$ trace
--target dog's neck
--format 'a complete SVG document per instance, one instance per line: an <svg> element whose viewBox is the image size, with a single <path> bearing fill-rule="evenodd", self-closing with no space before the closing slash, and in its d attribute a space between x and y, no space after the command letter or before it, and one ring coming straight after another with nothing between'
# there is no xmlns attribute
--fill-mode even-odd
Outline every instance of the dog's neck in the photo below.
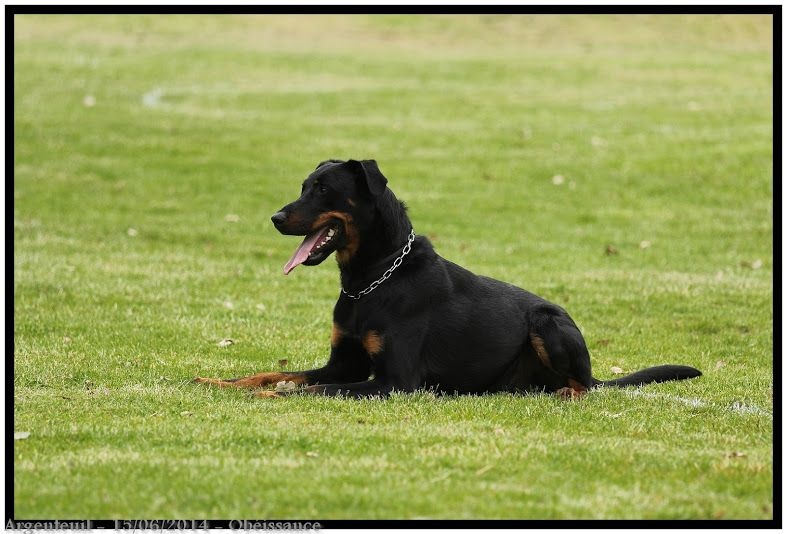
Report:
<svg viewBox="0 0 787 534"><path fill-rule="evenodd" d="M372 281L388 269L407 243L412 228L412 224L407 215L405 206L399 202L390 190L386 189L377 202L377 208L374 222L367 231L360 235L360 241L358 249L348 261L339 263L342 286L348 290L358 289L362 285Z"/></svg>

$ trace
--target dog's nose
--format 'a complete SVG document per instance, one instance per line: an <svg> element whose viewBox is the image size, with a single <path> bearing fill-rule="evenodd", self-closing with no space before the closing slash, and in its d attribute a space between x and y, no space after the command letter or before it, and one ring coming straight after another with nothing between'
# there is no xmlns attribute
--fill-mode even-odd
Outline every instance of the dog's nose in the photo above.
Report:
<svg viewBox="0 0 787 534"><path fill-rule="evenodd" d="M282 224L286 220L287 216L287 214L283 211L279 211L271 217L271 220L275 226L278 226Z"/></svg>

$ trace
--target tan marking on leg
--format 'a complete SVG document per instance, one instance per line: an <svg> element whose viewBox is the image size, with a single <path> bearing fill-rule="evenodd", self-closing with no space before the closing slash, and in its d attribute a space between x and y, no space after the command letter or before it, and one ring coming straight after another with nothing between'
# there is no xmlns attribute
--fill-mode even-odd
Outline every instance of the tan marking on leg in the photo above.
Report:
<svg viewBox="0 0 787 534"><path fill-rule="evenodd" d="M384 341L383 336L374 330L369 330L364 336L362 340L362 344L367 353L371 357L373 357L383 350Z"/></svg>
<svg viewBox="0 0 787 534"><path fill-rule="evenodd" d="M552 369L551 361L548 353L545 348L543 339L536 334L531 332L529 336L530 338L531 345L534 349L538 358L545 367Z"/></svg>
<svg viewBox="0 0 787 534"><path fill-rule="evenodd" d="M227 380L211 378L196 378L193 382L203 383L220 387L232 387L249 389L253 389L276 383L282 381L291 381L297 384L304 384L306 381L306 375L298 373L264 372L242 378L231 380Z"/></svg>
<svg viewBox="0 0 787 534"><path fill-rule="evenodd" d="M336 347L344 335L344 331L334 322L333 324L331 336L331 347Z"/></svg>

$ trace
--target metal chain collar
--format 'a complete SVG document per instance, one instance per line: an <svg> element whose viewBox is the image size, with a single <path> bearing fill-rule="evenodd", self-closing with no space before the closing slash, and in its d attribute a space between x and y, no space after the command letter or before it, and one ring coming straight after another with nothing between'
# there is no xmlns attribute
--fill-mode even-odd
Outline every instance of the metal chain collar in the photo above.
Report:
<svg viewBox="0 0 787 534"><path fill-rule="evenodd" d="M401 264L405 256L410 253L412 244L415 238L414 230L412 228L407 243L404 247L402 254L395 259L393 264L389 269L385 271L381 277L366 288L354 295L349 293L342 287L341 288L343 294L352 299L358 300L363 296L373 291L386 280L390 277L394 270L396 270Z"/></svg>

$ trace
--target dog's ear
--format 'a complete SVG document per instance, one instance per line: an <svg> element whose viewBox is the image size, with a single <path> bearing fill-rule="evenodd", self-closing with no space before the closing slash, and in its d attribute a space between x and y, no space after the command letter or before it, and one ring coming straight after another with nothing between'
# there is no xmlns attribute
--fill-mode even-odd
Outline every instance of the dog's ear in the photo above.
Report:
<svg viewBox="0 0 787 534"><path fill-rule="evenodd" d="M320 162L315 169L316 170L327 164L344 163L344 161L342 160L331 159Z"/></svg>
<svg viewBox="0 0 787 534"><path fill-rule="evenodd" d="M374 196L382 194L386 187L387 183L387 178L381 173L375 160L366 160L358 161L349 159L348 164L353 165L358 171L361 176L365 179L365 183L370 193Z"/></svg>

